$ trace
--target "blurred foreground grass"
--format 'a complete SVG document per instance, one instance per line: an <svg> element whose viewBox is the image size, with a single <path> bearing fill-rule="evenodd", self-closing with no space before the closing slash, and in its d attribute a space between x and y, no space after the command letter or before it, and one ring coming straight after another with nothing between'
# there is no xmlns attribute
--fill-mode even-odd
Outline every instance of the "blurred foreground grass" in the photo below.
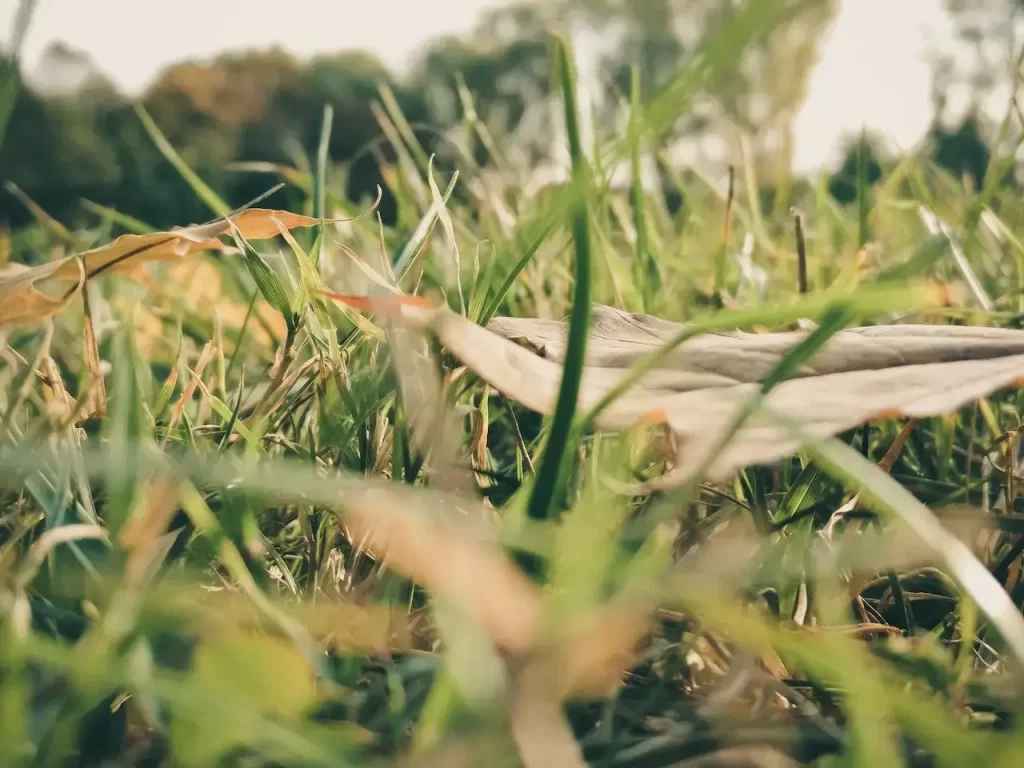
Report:
<svg viewBox="0 0 1024 768"><path fill-rule="evenodd" d="M675 320L694 320L725 308L744 309L748 329L773 329L801 289L813 293L821 321L878 285L930 280L957 284L959 303L923 314L903 304L861 319L1016 326L1024 309L1024 204L998 181L1010 166L997 154L986 187L976 191L911 156L870 189L860 180L857 205L840 209L823 188L791 185L790 198L764 211L753 167L740 168L734 195L688 170L672 180L685 203L677 210L642 184L641 157L700 89L711 88L750 38L768 33L778 2L750 3L650 105L631 104L629 130L590 153L579 141L570 52L556 44L573 168L566 181L535 192L466 158L457 179L439 173L386 98L381 117L401 161L391 177L402 219L390 230L370 216L324 225L235 254L199 255L88 281L86 295L45 325L7 329L0 366L0 763L7 765L748 765L1016 765L1023 743L1017 637L1001 637L978 609L968 575L917 556L913 537L887 524L907 509L884 475L841 443L880 463L906 424L885 420L771 466L749 467L727 485L694 484L680 491L638 497L627 488L664 470L663 436L655 423L622 434L592 433L572 417L583 357L579 341L593 301ZM1017 497L1018 394L1002 393L958 414L915 423L890 467L892 478L939 514L1021 605L1024 502ZM549 423L498 395L430 343L389 321L325 300L323 288L354 295L419 294L484 324L498 314L572 319L559 411ZM147 225L98 208L94 230L70 233L44 215L6 250L35 261L97 245ZM324 149L310 167L270 169L306 192L314 217L351 215ZM146 129L217 217L228 208L187 169L144 112ZM806 248L801 266L789 206L798 207ZM629 185L610 183L620 163L632 169ZM467 117L467 136L483 129Z"/></svg>

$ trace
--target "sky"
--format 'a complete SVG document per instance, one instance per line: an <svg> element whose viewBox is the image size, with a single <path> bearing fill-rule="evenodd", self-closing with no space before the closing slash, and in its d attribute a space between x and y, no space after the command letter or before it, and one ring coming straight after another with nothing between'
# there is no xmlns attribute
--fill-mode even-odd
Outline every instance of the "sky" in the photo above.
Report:
<svg viewBox="0 0 1024 768"><path fill-rule="evenodd" d="M482 10L503 4L503 0L223 0L177 0L173 3L142 0L39 0L21 55L29 73L47 47L58 40L88 53L99 68L127 93L138 93L166 65L187 58L204 58L229 49L278 45L299 56L356 48L373 52L398 73L410 65L420 45L441 34L471 32ZM929 126L931 73L926 57L929 47L948 47L952 32L938 0L843 0L841 10L825 38L809 86L808 97L796 119L796 151L793 170L805 173L834 163L848 138L864 127L888 136L897 147L909 150ZM15 7L13 0L4 0L0 8Z"/></svg>

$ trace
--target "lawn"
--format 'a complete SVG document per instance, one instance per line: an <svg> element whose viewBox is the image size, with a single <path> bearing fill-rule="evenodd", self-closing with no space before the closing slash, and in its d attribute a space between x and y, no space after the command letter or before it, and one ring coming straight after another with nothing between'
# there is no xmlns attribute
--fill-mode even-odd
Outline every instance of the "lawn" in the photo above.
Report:
<svg viewBox="0 0 1024 768"><path fill-rule="evenodd" d="M266 169L307 196L302 210L233 209L194 175L144 110L137 115L158 148L211 210L208 225L164 232L96 205L91 229L72 232L37 209L35 226L7 238L7 253L36 253L31 274L9 267L0 275L0 756L2 765L564 766L1015 765L1024 743L1018 715L1024 654L1024 513L1018 458L1024 343L1024 204L1008 177L1014 154L996 153L978 190L911 154L870 185L862 168L852 205L837 205L823 183L795 180L767 203L750 158L722 181L677 168L669 191L643 183L642 158L757 28L757 8L729 25L655 100L630 105L627 129L583 145L570 47L554 42L571 168L563 181L535 191L469 157L442 171L387 100L381 110L398 160L388 183L401 212L393 228L347 201L324 142L308 168ZM469 118L465 126L500 157L501 146Z"/></svg>

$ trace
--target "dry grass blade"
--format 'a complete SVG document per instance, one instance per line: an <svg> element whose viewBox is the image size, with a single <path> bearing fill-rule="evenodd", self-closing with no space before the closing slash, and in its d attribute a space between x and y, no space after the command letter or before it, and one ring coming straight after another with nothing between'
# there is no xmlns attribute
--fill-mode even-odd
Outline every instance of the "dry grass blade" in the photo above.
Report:
<svg viewBox="0 0 1024 768"><path fill-rule="evenodd" d="M92 418L101 419L105 417L107 405L107 397L95 330L92 311L90 304L87 285L82 288L83 306L83 342L85 362L90 378L95 384L89 394L87 413Z"/></svg>
<svg viewBox="0 0 1024 768"><path fill-rule="evenodd" d="M212 342L208 342L202 349L192 378L186 386L175 406L166 428L165 442L173 432L185 409L192 398L206 367L214 359L214 348Z"/></svg>
<svg viewBox="0 0 1024 768"><path fill-rule="evenodd" d="M620 685L623 673L634 661L636 647L648 630L653 607L640 602L619 600L611 602L588 611L579 617L557 643L538 653L530 663L545 669L545 675L554 694L560 699L597 699L613 695Z"/></svg>
<svg viewBox="0 0 1024 768"><path fill-rule="evenodd" d="M538 636L542 617L541 598L538 590L497 547L471 535L465 528L430 517L420 509L410 508L401 494L371 490L343 507L342 515L352 541L366 540L369 548L382 554L391 569L453 602L482 625L499 648L514 654L524 653L533 646Z"/></svg>
<svg viewBox="0 0 1024 768"><path fill-rule="evenodd" d="M586 764L580 747L566 719L556 688L552 683L547 666L529 663L516 674L510 713L512 734L519 750L520 757L525 768L547 768L552 765L561 768L584 768Z"/></svg>

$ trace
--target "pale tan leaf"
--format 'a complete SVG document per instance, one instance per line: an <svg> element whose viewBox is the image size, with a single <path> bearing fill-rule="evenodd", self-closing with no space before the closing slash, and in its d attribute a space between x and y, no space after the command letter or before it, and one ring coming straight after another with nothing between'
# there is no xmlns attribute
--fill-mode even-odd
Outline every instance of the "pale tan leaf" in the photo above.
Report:
<svg viewBox="0 0 1024 768"><path fill-rule="evenodd" d="M799 421L812 437L829 437L866 422L899 417L921 418L947 413L995 391L1024 384L1024 354L985 360L970 360L902 366L895 368L846 372L811 378L792 379L777 386L765 400L765 407ZM751 383L732 387L666 396L628 398L615 409L614 418L626 423L643 415L655 406L665 409L670 424L680 438L681 460L672 476L681 479L702 462L703 451L710 446L707 438L731 422L758 386ZM720 479L749 464L773 461L795 452L802 444L765 414L755 414L713 464L710 475Z"/></svg>
<svg viewBox="0 0 1024 768"><path fill-rule="evenodd" d="M919 418L947 413L1000 389L1024 384L1024 332L1004 329L954 326L894 325L850 329L837 334L790 380L777 385L767 396L764 406L798 422L811 437L828 437L868 421L896 417ZM659 488L683 482L703 463L721 431L727 428L757 389L757 383L807 332L756 334L735 332L700 335L686 342L599 415L597 425L620 430L657 414L670 425L677 438L679 454L675 469L653 484ZM542 414L552 413L559 386L566 331L564 324L546 320L497 318L485 329L445 309L430 312L415 306L401 306L401 314L410 322L431 326L450 352L501 393ZM680 331L681 325L600 306L594 308L594 321L580 393L579 412L591 410L642 359ZM766 415L754 414L710 466L710 477L720 480L746 465L773 461L797 451L801 443Z"/></svg>
<svg viewBox="0 0 1024 768"><path fill-rule="evenodd" d="M797 375L808 376L927 363L989 358L1024 353L1024 332L1000 328L903 324L854 328L838 333ZM806 330L765 334L732 331L703 334L684 342L667 358L661 370L720 377L722 383L756 382L765 376L776 362L807 335ZM633 314L598 304L593 309L592 329L587 348L587 365L604 368L628 368L684 330L685 326L647 315ZM529 318L495 318L487 327L498 335L527 344L543 357L559 362L564 359L567 326L562 322ZM706 385L702 379L694 379L698 389Z"/></svg>

